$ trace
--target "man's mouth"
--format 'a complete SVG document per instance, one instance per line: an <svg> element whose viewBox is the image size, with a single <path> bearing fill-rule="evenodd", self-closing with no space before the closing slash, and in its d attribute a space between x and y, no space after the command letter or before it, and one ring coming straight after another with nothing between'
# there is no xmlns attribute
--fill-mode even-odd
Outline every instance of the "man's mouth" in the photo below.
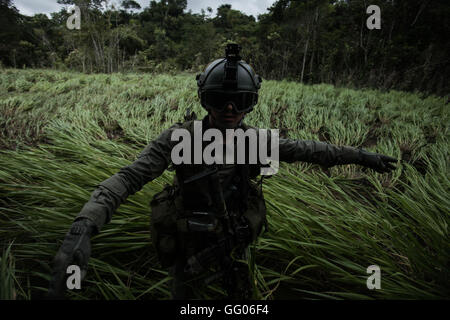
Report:
<svg viewBox="0 0 450 320"><path fill-rule="evenodd" d="M236 119L236 115L230 114L224 114L221 118L226 121L228 122L229 121L235 121Z"/></svg>

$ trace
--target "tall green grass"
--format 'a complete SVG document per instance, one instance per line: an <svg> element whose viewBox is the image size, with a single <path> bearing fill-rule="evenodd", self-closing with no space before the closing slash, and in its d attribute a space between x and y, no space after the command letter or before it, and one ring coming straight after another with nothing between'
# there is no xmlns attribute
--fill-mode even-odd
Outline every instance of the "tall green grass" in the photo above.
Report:
<svg viewBox="0 0 450 320"><path fill-rule="evenodd" d="M307 86L291 82L264 81L259 104L246 118L246 123L265 128L280 128L282 134L295 139L310 139L365 148L402 159L396 171L381 175L354 165L334 167L327 170L307 163L283 164L278 174L265 180L264 189L268 210L269 229L252 249L255 265L252 269L257 296L261 299L329 298L334 299L420 299L448 298L450 292L449 204L449 109L444 98L392 91L352 90L325 85ZM135 74L89 75L42 70L1 70L0 75L0 239L2 245L1 278L2 298L30 299L42 297L47 290L51 260L58 249L70 224L98 184L132 161L143 148L164 129L182 119L188 107L202 117L206 112L199 106L193 74L181 74L176 76ZM160 268L151 244L149 229L149 200L167 183L171 183L173 172L167 172L127 200L100 234L93 238L93 251L87 278L82 290L70 293L72 299L169 299L169 279L166 270ZM374 264L381 267L381 290L370 290L366 288L367 267ZM204 298L216 298L224 295L219 286L212 285L199 293Z"/></svg>

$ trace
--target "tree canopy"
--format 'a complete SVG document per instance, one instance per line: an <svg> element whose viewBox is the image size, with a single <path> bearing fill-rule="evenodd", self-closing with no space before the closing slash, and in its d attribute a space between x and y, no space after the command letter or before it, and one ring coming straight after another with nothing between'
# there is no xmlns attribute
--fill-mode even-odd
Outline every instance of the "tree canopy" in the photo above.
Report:
<svg viewBox="0 0 450 320"><path fill-rule="evenodd" d="M20 14L11 0L0 0L0 55L2 65L11 67L67 68L89 73L98 72L138 71L151 72L199 71L214 59L222 56L225 45L230 42L237 42L243 46L243 58L255 68L264 78L293 80L308 83L320 83L349 84L389 89L415 90L446 95L450 90L446 75L449 71L449 27L450 6L447 0L374 0L369 3L381 7L381 29L369 30L366 26L368 2L362 0L301 0L297 1L277 0L265 14L254 17L234 9L227 3L216 8L216 16L212 16L212 9L208 8L199 14L187 10L187 0L150 1L148 6L143 8L133 0L120 1L120 7L106 6L104 0L57 0L62 4L75 4L81 9L81 30L69 30L65 25L70 14L65 9L51 14L51 19L41 13L30 17Z"/></svg>

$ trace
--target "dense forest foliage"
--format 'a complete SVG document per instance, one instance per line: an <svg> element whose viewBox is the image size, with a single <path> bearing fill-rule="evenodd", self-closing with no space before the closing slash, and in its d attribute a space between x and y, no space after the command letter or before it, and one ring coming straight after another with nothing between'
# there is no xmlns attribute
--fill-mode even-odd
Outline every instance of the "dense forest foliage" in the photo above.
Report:
<svg viewBox="0 0 450 320"><path fill-rule="evenodd" d="M242 44L244 57L265 79L286 79L307 83L330 83L341 85L367 86L385 89L414 90L442 95L450 92L447 75L450 71L449 55L450 5L447 0L321 0L277 1L268 9L268 13L255 17L247 15L225 4L218 7L216 16L212 8L206 8L199 14L187 10L187 0L173 0L151 1L145 9L133 0L122 1L120 7L108 6L101 0L57 0L61 4L76 4L81 10L81 29L67 29L66 22L71 13L65 9L51 14L51 19L42 13L29 17L20 14L11 0L0 0L0 57L2 66L19 68L23 67L69 69L89 73L106 73L128 71L157 72L198 71L216 58L222 56L224 46L231 41ZM381 9L381 29L369 30L365 24L370 15L365 11L369 5L378 5Z"/></svg>

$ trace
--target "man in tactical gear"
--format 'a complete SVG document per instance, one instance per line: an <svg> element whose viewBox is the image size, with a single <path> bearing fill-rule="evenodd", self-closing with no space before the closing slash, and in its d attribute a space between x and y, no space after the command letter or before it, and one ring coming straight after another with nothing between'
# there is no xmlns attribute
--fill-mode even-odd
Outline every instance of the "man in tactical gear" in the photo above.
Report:
<svg viewBox="0 0 450 320"><path fill-rule="evenodd" d="M236 164L199 165L195 164L174 165L176 172L174 186L168 186L152 200L152 240L162 265L170 268L170 273L173 277L172 296L177 299L193 298L189 284L203 274L209 275L202 282L207 283L220 278L229 297L239 299L250 298L248 276L245 265L236 262L236 258L245 258L246 247L259 236L265 221L265 206L261 188L257 189L252 181L259 173L260 165ZM135 161L101 183L76 218L55 258L48 296L53 298L63 296L67 266L73 264L80 266L84 277L90 255L90 237L98 233L105 223L109 222L114 212L127 197L137 192L147 183L161 175L172 163L171 152L176 142L171 140L173 130L183 128L192 133L193 120L182 123L177 123L164 131L144 149ZM201 104L209 113L202 121L202 129L215 128L220 130L241 128L245 130L251 128L243 122L244 115L252 110L258 101L258 93L262 80L247 63L241 60L238 45L231 44L226 47L226 57L212 62L203 73L197 76L198 92ZM337 146L321 142L279 139L279 160L287 162L302 161L319 164L325 167L346 164L357 164L368 167L382 173L396 168L391 164L397 159L347 146Z"/></svg>

